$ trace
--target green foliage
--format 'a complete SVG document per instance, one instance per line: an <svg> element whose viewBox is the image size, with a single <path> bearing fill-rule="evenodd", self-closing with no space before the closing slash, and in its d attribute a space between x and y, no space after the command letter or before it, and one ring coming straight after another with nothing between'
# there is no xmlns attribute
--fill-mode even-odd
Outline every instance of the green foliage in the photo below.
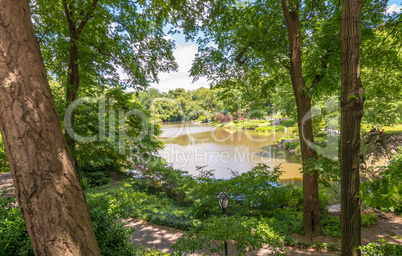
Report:
<svg viewBox="0 0 402 256"><path fill-rule="evenodd" d="M91 201L89 204L92 223L94 228L95 233L102 255L109 256L168 256L166 254L136 246L131 243L129 239L130 235L134 231L133 228L125 228L123 223L116 222L117 215L115 211L111 211L113 206L104 202L95 202ZM27 232L26 227L19 208L14 207L15 198L3 197L7 191L3 191L3 193L0 197L0 254L6 256L33 256L34 252Z"/></svg>
<svg viewBox="0 0 402 256"><path fill-rule="evenodd" d="M201 170L200 174L192 185L188 187L187 199L192 201L194 205L192 208L196 216L202 218L212 215L219 215L220 211L216 206L216 196L222 191L226 191L232 197L230 211L235 212L248 214L253 212L255 214L268 212L274 209L288 207L299 207L301 202L300 191L292 186L279 186L278 179L281 173L277 168L271 171L269 167L263 164L260 164L248 171L239 175L234 173L234 177L228 180L218 179L214 178L213 171Z"/></svg>
<svg viewBox="0 0 402 256"><path fill-rule="evenodd" d="M112 89L101 89L81 90L80 95L86 97L74 110L75 119L74 124L74 130L77 135L86 138L95 138L93 139L78 139L76 149L73 153L77 159L79 166L91 166L95 168L106 168L110 166L117 168L129 168L134 164L142 164L152 161L155 157L157 150L162 147L162 143L154 137L160 134L160 127L150 122L150 112L143 107L135 98L133 93L128 93L121 87L117 87ZM65 126L64 121L65 111L64 88L52 80L50 84L59 116L62 121L62 126ZM134 114L127 116L125 115L131 112Z"/></svg>
<svg viewBox="0 0 402 256"><path fill-rule="evenodd" d="M9 172L11 171L7 157L7 156L4 150L4 145L1 136L1 132L0 134L0 172Z"/></svg>
<svg viewBox="0 0 402 256"><path fill-rule="evenodd" d="M129 179L128 181L119 183L115 186L107 190L100 190L88 191L87 196L88 204L91 209L99 207L106 209L108 213L117 217L130 217L148 221L152 223L180 229L186 230L199 225L199 222L193 217L189 208L180 205L172 199L166 198L156 195L151 195L145 192L140 191L143 187L137 183L135 179Z"/></svg>
<svg viewBox="0 0 402 256"><path fill-rule="evenodd" d="M340 223L339 218L332 216L328 214L323 214L325 215L321 216L321 224L323 228L323 234L324 236L328 236L340 238L341 233L340 232Z"/></svg>
<svg viewBox="0 0 402 256"><path fill-rule="evenodd" d="M331 187L332 182L336 182L340 180L340 171L339 162L337 161L332 160L325 157L319 156L318 159L312 159L306 162L304 167L303 172L310 172L310 173L316 170L318 171L319 175L319 183L323 185L327 188Z"/></svg>
<svg viewBox="0 0 402 256"><path fill-rule="evenodd" d="M132 228L124 228L124 223L117 223L114 215L109 213L106 209L96 208L91 210L91 218L94 229L102 255L119 256L128 256L135 255L134 250L136 249L129 240L130 235L135 230Z"/></svg>
<svg viewBox="0 0 402 256"><path fill-rule="evenodd" d="M293 119L287 119L289 120L285 120L280 123L282 125L286 127L291 127L295 125L296 121Z"/></svg>
<svg viewBox="0 0 402 256"><path fill-rule="evenodd" d="M361 196L366 203L374 208L380 207L379 208L384 211L391 211L402 212L402 183L401 185L402 178L402 150L399 148L399 154L390 161L389 166L384 169L380 174L380 178L370 181L366 182L362 184L361 192Z"/></svg>
<svg viewBox="0 0 402 256"><path fill-rule="evenodd" d="M230 240L235 241L236 248L240 255L244 255L246 252L250 252L256 249L261 248L263 243L269 245L271 249L279 253L284 251L282 246L278 240L276 239L274 230L264 223L260 222L256 218L238 217L231 216L226 218L218 217L209 218L208 223L204 224L201 230L191 230L183 235L172 247L174 250L174 255L181 255L189 253L193 253L197 250L203 249L205 245L213 254L216 253L222 254L224 250L224 242ZM213 246L215 240L217 243L217 247Z"/></svg>
<svg viewBox="0 0 402 256"><path fill-rule="evenodd" d="M286 142L285 144L285 148L289 150L294 149L301 144L298 142Z"/></svg>
<svg viewBox="0 0 402 256"><path fill-rule="evenodd" d="M281 132L285 131L285 130L284 126L280 125L275 125L277 126L269 126L259 127L255 129L258 132Z"/></svg>
<svg viewBox="0 0 402 256"><path fill-rule="evenodd" d="M369 213L365 214L362 214L361 217L361 226L364 227L368 227L378 223L378 219L377 215Z"/></svg>
<svg viewBox="0 0 402 256"><path fill-rule="evenodd" d="M15 198L4 197L8 190L4 190L2 195L0 195L0 255L9 256L19 255L20 256L29 256L34 255L34 252L25 225L22 215L19 208L15 208L13 204L16 202Z"/></svg>
<svg viewBox="0 0 402 256"><path fill-rule="evenodd" d="M156 190L157 191L162 192L162 195L166 195L170 197L181 201L185 199L187 189L191 184L192 181L194 181L192 177L188 175L188 173L184 171L178 170L157 161L149 165L147 169L142 172L142 176L140 181L147 183L145 185Z"/></svg>
<svg viewBox="0 0 402 256"><path fill-rule="evenodd" d="M365 256L397 256L402 255L402 245L397 244L393 244L387 243L385 239L380 239L379 238L378 243L370 243L365 246L361 247L360 248L360 249Z"/></svg>
<svg viewBox="0 0 402 256"><path fill-rule="evenodd" d="M96 1L93 10L87 1L66 1L67 11L63 5L63 1L50 2L42 0L38 0L30 7L33 14L35 31L38 36L47 72L65 87L69 60L69 48L74 44L78 49L80 82L80 89L89 89L93 86L97 87L104 86L114 86L121 84L127 87L143 88L154 82L158 82L157 73L175 70L177 66L174 61L173 52L174 43L170 40L165 38L164 27L169 20L170 13L177 5L158 0L152 1ZM72 24L67 23L68 18L65 13L70 13ZM121 75L119 69L122 69L125 75ZM74 26L74 31L71 31L71 26Z"/></svg>
<svg viewBox="0 0 402 256"><path fill-rule="evenodd" d="M80 166L78 169L78 174L80 181L81 184L84 190L100 186L111 184L112 180L109 176L109 175L104 172L110 170L105 168L106 167ZM117 171L112 168L110 169L114 171Z"/></svg>

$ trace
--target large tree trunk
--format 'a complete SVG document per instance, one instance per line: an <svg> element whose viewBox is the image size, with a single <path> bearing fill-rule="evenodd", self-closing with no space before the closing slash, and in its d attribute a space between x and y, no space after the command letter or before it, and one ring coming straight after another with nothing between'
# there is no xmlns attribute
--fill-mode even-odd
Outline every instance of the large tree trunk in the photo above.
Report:
<svg viewBox="0 0 402 256"><path fill-rule="evenodd" d="M290 3L286 0L281 0L284 15L287 27L289 42L290 65L289 70L297 106L297 117L298 121L299 135L303 164L317 158L316 152L309 146L307 142L314 142L311 114L311 98L306 94L308 90L305 85L302 66L302 47L299 16L298 13L298 3L290 6L291 10L287 10ZM303 173L303 202L304 206L303 215L303 226L306 237L310 238L318 236L322 234L320 219L319 197L318 190L318 172L314 170L314 173Z"/></svg>
<svg viewBox="0 0 402 256"><path fill-rule="evenodd" d="M356 248L361 245L360 208L360 201L358 197L360 187L359 168L360 138L360 124L363 114L364 92L361 82L360 75L360 63L359 50L361 38L360 27L362 0L344 0L342 6L341 29L340 35L341 61L341 127L340 150L341 190L341 256L356 255L360 255L360 251Z"/></svg>
<svg viewBox="0 0 402 256"><path fill-rule="evenodd" d="M85 198L73 165L72 159L62 132L59 118L57 114L48 82L39 47L33 28L27 0L0 0L0 127L15 183L15 189L23 217L36 255L101 255L97 244Z"/></svg>

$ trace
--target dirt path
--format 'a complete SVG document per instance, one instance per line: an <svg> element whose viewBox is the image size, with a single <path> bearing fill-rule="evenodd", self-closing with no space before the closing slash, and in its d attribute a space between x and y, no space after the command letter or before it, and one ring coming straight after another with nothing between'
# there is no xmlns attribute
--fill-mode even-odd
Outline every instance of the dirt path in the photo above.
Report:
<svg viewBox="0 0 402 256"><path fill-rule="evenodd" d="M0 195L2 194L4 190L10 189L11 188L9 187L14 185L14 182L12 176L10 172L6 173L0 173ZM14 197L16 196L14 191L12 188L12 192L6 194L5 196L10 197Z"/></svg>

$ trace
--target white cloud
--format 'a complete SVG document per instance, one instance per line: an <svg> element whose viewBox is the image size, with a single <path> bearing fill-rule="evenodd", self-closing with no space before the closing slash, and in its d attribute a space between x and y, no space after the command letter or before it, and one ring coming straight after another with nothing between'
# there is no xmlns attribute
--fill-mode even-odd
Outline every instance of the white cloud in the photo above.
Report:
<svg viewBox="0 0 402 256"><path fill-rule="evenodd" d="M187 90L192 90L200 87L204 87L208 88L209 84L205 78L201 78L196 82L192 84L193 77L189 77L189 72L191 68L194 59L197 52L197 45L193 44L188 44L184 46L180 46L175 49L173 53L175 58L178 65L178 72L164 73L159 73L159 84L153 83L151 86L161 91L167 92L169 90L177 88L183 88Z"/></svg>
<svg viewBox="0 0 402 256"><path fill-rule="evenodd" d="M395 12L398 13L402 11L402 6L398 6L397 4L393 4L389 6L388 5L387 12L387 13L391 13Z"/></svg>

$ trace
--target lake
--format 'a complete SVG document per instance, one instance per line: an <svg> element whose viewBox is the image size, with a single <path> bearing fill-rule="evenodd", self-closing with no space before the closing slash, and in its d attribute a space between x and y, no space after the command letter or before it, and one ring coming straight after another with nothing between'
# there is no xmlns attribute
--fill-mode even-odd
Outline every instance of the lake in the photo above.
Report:
<svg viewBox="0 0 402 256"><path fill-rule="evenodd" d="M282 170L285 171L281 178L281 183L301 184L302 176L300 172L301 165L295 157L287 151L277 147L275 141L284 135L284 133L259 133L251 131L235 130L230 130L225 128L212 126L205 124L179 123L162 124L162 133L159 138L165 143L165 148L159 152L161 156L167 160L174 168L184 170L195 176L198 175L197 166L206 166L205 169L209 170L214 169L215 177L220 178L231 178L231 171L243 173L248 171L259 163L264 163L273 168L280 164Z"/></svg>

